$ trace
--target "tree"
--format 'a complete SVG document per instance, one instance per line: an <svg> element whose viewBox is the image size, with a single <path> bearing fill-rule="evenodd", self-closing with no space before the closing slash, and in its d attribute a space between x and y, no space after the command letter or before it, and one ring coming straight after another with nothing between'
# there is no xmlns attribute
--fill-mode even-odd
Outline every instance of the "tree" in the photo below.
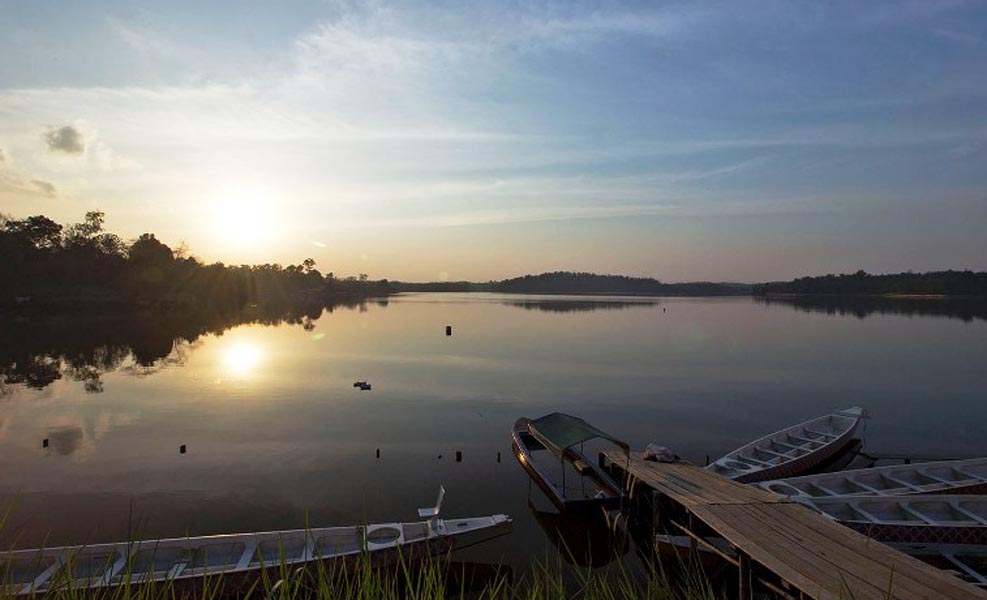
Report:
<svg viewBox="0 0 987 600"><path fill-rule="evenodd" d="M130 246L129 253L129 260L132 264L140 266L152 266L163 267L171 264L174 258L171 250L168 246L157 240L154 234L144 233Z"/></svg>
<svg viewBox="0 0 987 600"><path fill-rule="evenodd" d="M105 215L102 211L87 211L84 222L75 224L69 227L65 236L65 245L68 247L82 247L94 245L94 240L103 230Z"/></svg>
<svg viewBox="0 0 987 600"><path fill-rule="evenodd" d="M35 215L22 220L8 220L4 225L4 230L22 237L36 249L51 251L57 249L61 246L61 236L62 226L47 217L40 215Z"/></svg>
<svg viewBox="0 0 987 600"><path fill-rule="evenodd" d="M315 267L316 263L315 259L310 258L306 258L302 263L304 270L306 274L311 273Z"/></svg>

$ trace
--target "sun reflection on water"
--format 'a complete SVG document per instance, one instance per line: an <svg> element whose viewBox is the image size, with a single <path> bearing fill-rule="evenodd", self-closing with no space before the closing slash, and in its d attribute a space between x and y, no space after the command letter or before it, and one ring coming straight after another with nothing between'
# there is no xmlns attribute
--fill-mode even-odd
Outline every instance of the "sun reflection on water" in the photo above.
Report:
<svg viewBox="0 0 987 600"><path fill-rule="evenodd" d="M263 361L265 357L264 351L258 344L246 341L237 341L224 348L221 357L221 362L225 376L242 379L248 378L255 374L258 367Z"/></svg>

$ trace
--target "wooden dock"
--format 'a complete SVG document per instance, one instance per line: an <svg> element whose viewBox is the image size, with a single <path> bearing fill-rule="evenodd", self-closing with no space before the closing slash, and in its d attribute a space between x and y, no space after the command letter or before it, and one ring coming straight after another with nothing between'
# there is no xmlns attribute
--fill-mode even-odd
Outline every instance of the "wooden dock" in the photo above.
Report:
<svg viewBox="0 0 987 600"><path fill-rule="evenodd" d="M961 600L987 600L987 592L956 577L855 532L807 508L761 489L737 483L693 465L656 463L642 460L639 453L633 453L629 461L621 452L609 452L603 456L611 468L625 475L625 482L632 496L649 492L654 503L657 527L667 533L688 536L698 545L715 552L739 568L739 597L748 600L757 588L794 599L839 600ZM705 541L717 536L727 541L734 552L726 553Z"/></svg>

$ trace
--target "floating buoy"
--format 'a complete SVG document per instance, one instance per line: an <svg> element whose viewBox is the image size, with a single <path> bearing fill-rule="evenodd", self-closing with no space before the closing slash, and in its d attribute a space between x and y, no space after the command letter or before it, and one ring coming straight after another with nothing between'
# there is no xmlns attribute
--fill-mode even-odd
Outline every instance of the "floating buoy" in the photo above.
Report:
<svg viewBox="0 0 987 600"><path fill-rule="evenodd" d="M452 334L452 327L451 325L447 325L445 329L446 336L451 336Z"/></svg>
<svg viewBox="0 0 987 600"><path fill-rule="evenodd" d="M441 460L443 456L442 454L439 454L437 457L438 460Z"/></svg>
<svg viewBox="0 0 987 600"><path fill-rule="evenodd" d="M462 462L462 452L460 451L456 451L456 462Z"/></svg>
<svg viewBox="0 0 987 600"><path fill-rule="evenodd" d="M187 449L185 444L182 444L179 449L180 454L185 454Z"/></svg>
<svg viewBox="0 0 987 600"><path fill-rule="evenodd" d="M42 442L42 447L44 448L48 448L49 446L49 440L48 438L44 438Z"/></svg>

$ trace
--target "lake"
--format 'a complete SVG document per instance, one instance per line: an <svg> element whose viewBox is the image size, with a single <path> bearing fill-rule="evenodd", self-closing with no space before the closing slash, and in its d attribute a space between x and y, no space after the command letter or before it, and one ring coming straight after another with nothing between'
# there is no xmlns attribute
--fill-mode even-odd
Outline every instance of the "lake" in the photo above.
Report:
<svg viewBox="0 0 987 600"><path fill-rule="evenodd" d="M8 319L0 322L4 384L0 390L0 502L13 508L1 540L21 547L145 538L416 519L415 508L433 504L440 483L449 490L443 513L458 517L505 512L516 520L513 534L471 551L470 557L519 565L554 552L534 514L551 506L513 458L509 434L515 419L559 410L580 416L638 448L655 441L700 464L775 429L844 407L862 405L872 414L863 431L866 452L955 457L987 454L987 323L982 312L915 309L913 304L855 308L759 301L751 298L658 298L560 297L483 294L407 294L282 321L234 326L220 335L206 331L140 333L149 323L120 325L114 318ZM352 386L356 380L368 380L373 390L362 392Z"/></svg>

